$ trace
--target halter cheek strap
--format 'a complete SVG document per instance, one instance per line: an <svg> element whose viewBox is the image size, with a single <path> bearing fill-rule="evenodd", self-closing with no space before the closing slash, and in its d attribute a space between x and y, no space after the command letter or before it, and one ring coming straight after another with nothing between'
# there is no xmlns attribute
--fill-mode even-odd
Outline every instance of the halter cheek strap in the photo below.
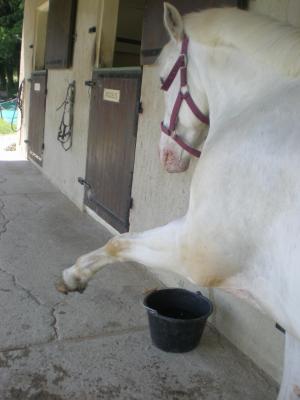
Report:
<svg viewBox="0 0 300 400"><path fill-rule="evenodd" d="M161 131L172 138L179 145L190 154L198 158L200 157L201 153L200 151L190 146L181 139L176 133L176 127L178 123L178 116L183 101L186 101L190 109L197 118L204 124L209 125L209 117L203 114L192 99L187 82L187 54L189 39L185 34L182 42L181 53L166 79L162 85L161 90L168 91L180 70L180 90L178 94L171 114L169 128L161 121Z"/></svg>

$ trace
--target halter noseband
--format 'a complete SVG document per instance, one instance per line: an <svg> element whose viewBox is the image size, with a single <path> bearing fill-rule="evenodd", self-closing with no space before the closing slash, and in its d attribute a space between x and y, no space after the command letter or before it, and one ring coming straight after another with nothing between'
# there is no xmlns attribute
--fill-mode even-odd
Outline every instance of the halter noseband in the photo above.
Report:
<svg viewBox="0 0 300 400"><path fill-rule="evenodd" d="M202 113L193 100L189 91L187 80L187 52L189 39L185 34L182 41L181 53L165 81L162 83L161 90L168 91L177 75L177 74L180 69L180 90L178 94L171 114L169 127L165 126L163 120L161 123L161 131L172 138L175 142L190 154L198 158L200 157L201 153L200 151L190 146L181 139L176 133L176 128L178 121L178 116L183 100L185 100L193 114L202 122L207 125L209 125L209 117Z"/></svg>

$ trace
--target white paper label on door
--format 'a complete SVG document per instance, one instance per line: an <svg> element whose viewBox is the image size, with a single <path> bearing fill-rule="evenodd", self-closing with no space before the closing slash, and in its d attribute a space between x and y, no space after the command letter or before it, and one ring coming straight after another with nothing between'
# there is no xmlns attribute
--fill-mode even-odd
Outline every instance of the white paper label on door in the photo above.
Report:
<svg viewBox="0 0 300 400"><path fill-rule="evenodd" d="M40 87L41 87L40 83L34 83L34 91L40 91Z"/></svg>
<svg viewBox="0 0 300 400"><path fill-rule="evenodd" d="M120 101L120 90L117 90L104 88L103 96L103 100L112 102L119 103Z"/></svg>

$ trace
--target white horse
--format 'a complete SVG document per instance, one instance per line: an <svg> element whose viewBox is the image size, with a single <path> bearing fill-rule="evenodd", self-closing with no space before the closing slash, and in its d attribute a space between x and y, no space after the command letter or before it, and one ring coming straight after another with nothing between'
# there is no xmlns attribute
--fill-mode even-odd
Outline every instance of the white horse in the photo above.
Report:
<svg viewBox="0 0 300 400"><path fill-rule="evenodd" d="M284 373L279 399L288 400L300 397L300 181L300 125L299 116L300 82L300 32L290 27L281 25L270 19L235 9L215 9L187 15L183 18L173 6L165 3L164 21L171 38L160 56L161 76L166 94L166 108L160 145L161 160L168 172L182 172L188 167L191 153L197 156L196 146L201 148L202 154L194 173L188 210L184 217L167 225L138 234L128 233L114 237L103 247L78 259L75 265L63 271L62 291L82 290L93 275L107 264L119 261L135 261L154 268L164 268L181 274L201 286L221 288L247 300L268 314L286 329L286 348ZM189 89L194 107L184 101L174 114L174 104L179 92L186 93ZM187 68L187 82L175 71L168 77L181 52L186 52L178 66ZM209 115L210 121L209 131L205 119ZM200 109L202 118L196 115Z"/></svg>

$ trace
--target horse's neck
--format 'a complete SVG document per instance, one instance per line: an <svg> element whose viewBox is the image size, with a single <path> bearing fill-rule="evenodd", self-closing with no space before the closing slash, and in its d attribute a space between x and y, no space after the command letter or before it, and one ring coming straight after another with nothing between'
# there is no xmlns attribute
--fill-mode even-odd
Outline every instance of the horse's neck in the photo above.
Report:
<svg viewBox="0 0 300 400"><path fill-rule="evenodd" d="M193 58L193 64L197 70L191 71L194 76L193 83L199 82L205 89L209 106L210 119L212 123L222 118L233 117L252 104L257 104L258 100L265 96L270 90L274 90L274 86L278 85L279 80L278 73L270 70L263 66L255 64L252 59L237 49L226 47L205 49L201 46L194 43L191 49L191 54Z"/></svg>

